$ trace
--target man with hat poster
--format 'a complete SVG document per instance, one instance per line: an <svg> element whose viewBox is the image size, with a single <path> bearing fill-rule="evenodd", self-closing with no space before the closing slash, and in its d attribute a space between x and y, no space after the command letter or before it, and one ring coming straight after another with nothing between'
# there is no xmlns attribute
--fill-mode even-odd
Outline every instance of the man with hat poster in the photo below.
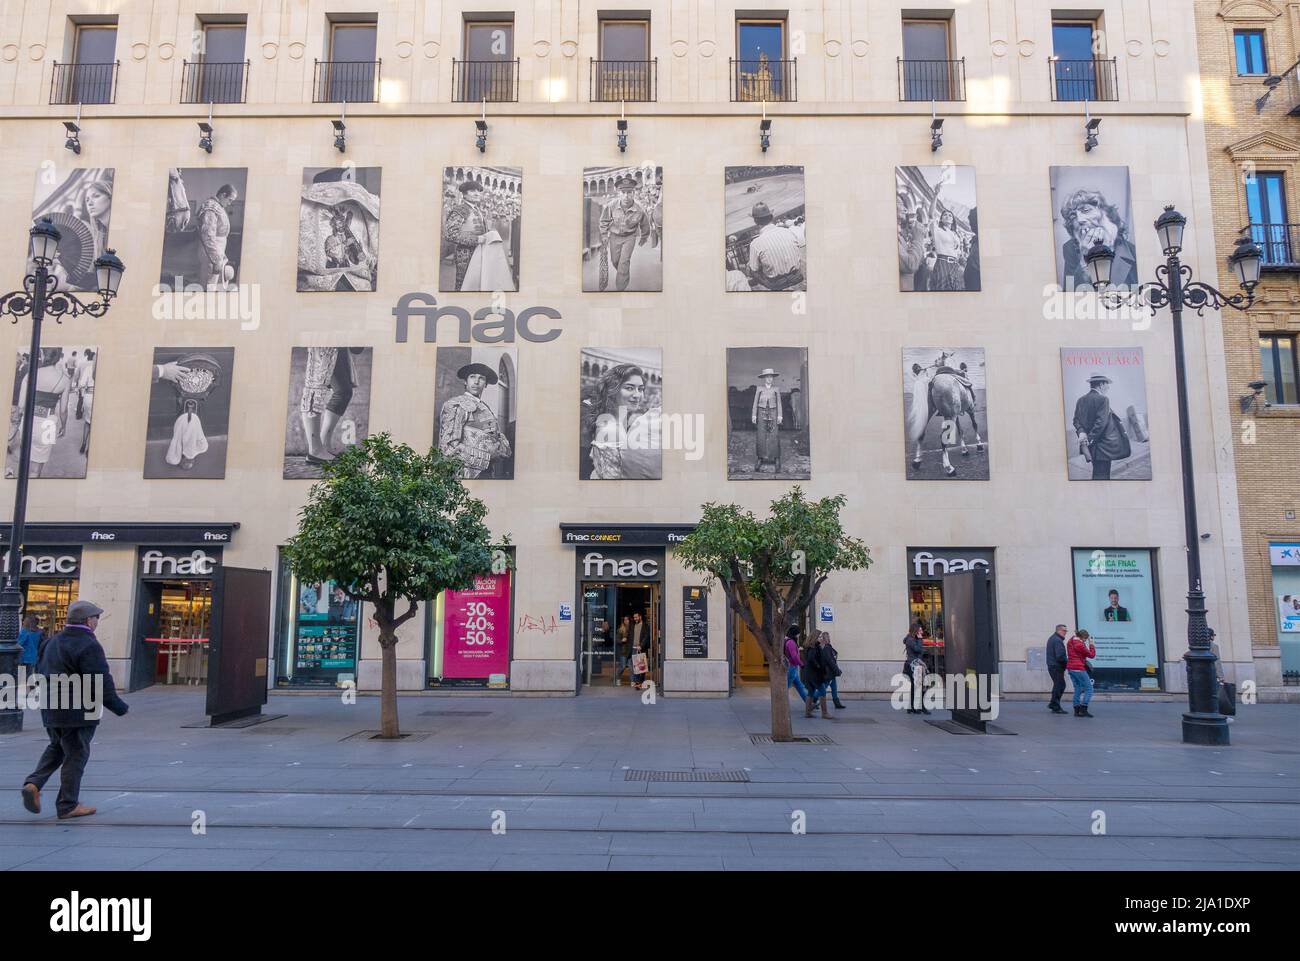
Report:
<svg viewBox="0 0 1300 961"><path fill-rule="evenodd" d="M756 426L756 473L763 472L765 462L771 464L773 473L780 473L781 465L779 430L783 420L780 393L774 384L780 373L768 366L757 376L763 385L756 389L751 412L751 423Z"/></svg>
<svg viewBox="0 0 1300 961"><path fill-rule="evenodd" d="M469 363L457 369L457 377L465 383L465 392L445 402L439 414L438 446L444 454L459 458L464 465L461 477L469 479L492 475L493 461L508 462L513 454L508 439L500 429L497 415L482 398L485 387L498 384L498 375L483 363Z"/></svg>
<svg viewBox="0 0 1300 961"><path fill-rule="evenodd" d="M55 803L58 819L77 818L95 814L97 809L79 803L80 782L90 755L90 747L104 706L120 717L127 713L128 705L118 696L103 650L94 633L103 610L90 601L79 599L69 606L64 630L42 642L38 656L38 672L48 678L78 678L81 695L79 704L52 703L56 695L63 699L73 684L50 683L47 688L47 704L42 710L42 719L49 741L35 769L24 781L21 791L23 805L31 813L41 813L40 792L55 770L61 768L60 789Z"/></svg>
<svg viewBox="0 0 1300 961"><path fill-rule="evenodd" d="M761 201L753 205L751 215L759 231L749 241L748 273L761 289L778 291L783 290L806 290L806 285L802 267L802 253L795 236L788 228L775 224L772 212L766 203Z"/></svg>
<svg viewBox="0 0 1300 961"><path fill-rule="evenodd" d="M1131 454L1131 445L1120 419L1112 412L1107 394L1113 381L1104 374L1095 371L1088 379L1089 392L1076 401L1073 423L1078 439L1080 452L1092 465L1092 480L1110 480L1112 461L1127 459Z"/></svg>
<svg viewBox="0 0 1300 961"><path fill-rule="evenodd" d="M629 287L632 256L636 247L645 245L652 235L651 216L637 200L635 194L638 184L634 177L624 173L616 179L617 196L604 205L600 216L599 227L602 244L600 272L600 290L606 290L608 282L608 261L612 261L616 271L616 290L623 291Z"/></svg>

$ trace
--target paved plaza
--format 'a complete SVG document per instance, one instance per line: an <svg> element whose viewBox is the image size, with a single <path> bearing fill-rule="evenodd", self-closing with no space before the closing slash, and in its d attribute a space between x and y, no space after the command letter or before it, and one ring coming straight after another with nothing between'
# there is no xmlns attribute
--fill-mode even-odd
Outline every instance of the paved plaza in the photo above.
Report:
<svg viewBox="0 0 1300 961"><path fill-rule="evenodd" d="M960 870L965 869L1294 869L1300 866L1300 705L1241 706L1229 748L1195 748L1180 743L1182 701L1093 701L1094 720L1050 715L1041 701L1004 701L998 722L1017 736L955 736L891 708L888 700L849 700L833 720L795 718L795 734L828 735L833 743L753 744L750 735L769 732L766 690L747 689L728 700L665 698L646 705L627 688L567 698L411 695L399 699L404 740L394 743L353 736L378 726L379 700L365 695L349 706L333 695L272 694L266 712L285 716L240 730L186 727L204 720L202 691L155 688L127 695L132 712L101 724L81 797L100 811L86 821L59 823L53 813L57 776L46 786L44 815L25 813L17 791L45 743L38 716L29 712L24 733L0 737L0 778L8 790L0 807L0 869L760 869Z"/></svg>

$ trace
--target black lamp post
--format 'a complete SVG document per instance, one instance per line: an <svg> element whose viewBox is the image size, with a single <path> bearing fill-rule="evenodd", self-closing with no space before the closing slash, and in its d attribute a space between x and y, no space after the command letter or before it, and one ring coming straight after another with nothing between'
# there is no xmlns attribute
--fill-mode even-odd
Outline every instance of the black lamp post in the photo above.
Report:
<svg viewBox="0 0 1300 961"><path fill-rule="evenodd" d="M1156 269L1156 282L1143 283L1131 292L1109 287L1114 252L1099 241L1084 255L1089 275L1105 306L1112 309L1125 304L1147 305L1154 315L1159 308L1169 306L1173 323L1188 575L1188 652L1183 656L1187 666L1189 710L1183 716L1183 741L1190 744L1229 745L1228 721L1218 710L1216 658L1211 646L1202 585L1187 394L1182 319L1184 306L1202 314L1207 306L1220 311L1225 306L1244 311L1254 303L1254 289L1259 282L1262 257L1261 249L1244 235L1228 259L1244 293L1229 296L1201 282L1192 281L1192 270L1179 260L1186 218L1168 205L1155 223L1166 262Z"/></svg>
<svg viewBox="0 0 1300 961"><path fill-rule="evenodd" d="M31 315L33 322L23 413L19 460L12 527L0 596L0 674L16 678L20 649L18 642L22 597L19 585L30 465L31 437L40 361L41 323L47 313L60 323L64 316L76 316L84 313L97 318L106 313L118 290L124 266L111 248L93 262L99 300L87 304L65 291L59 290L59 277L51 272L61 235L48 217L33 225L30 231L30 252L35 271L24 278L23 289L0 296L0 315L11 315L15 324L21 316ZM0 733L14 733L22 730L23 710L16 708L0 709Z"/></svg>

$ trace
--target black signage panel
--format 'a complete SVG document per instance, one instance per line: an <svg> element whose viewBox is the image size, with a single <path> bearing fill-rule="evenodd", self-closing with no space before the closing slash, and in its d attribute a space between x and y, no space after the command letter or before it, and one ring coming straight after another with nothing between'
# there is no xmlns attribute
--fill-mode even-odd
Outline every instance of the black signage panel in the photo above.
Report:
<svg viewBox="0 0 1300 961"><path fill-rule="evenodd" d="M701 586L684 586L683 591L683 649L685 658L708 658L708 632L707 591Z"/></svg>
<svg viewBox="0 0 1300 961"><path fill-rule="evenodd" d="M592 524L560 523L561 541L565 546L588 547L636 547L645 546L670 547L679 543L696 528L694 524Z"/></svg>
<svg viewBox="0 0 1300 961"><path fill-rule="evenodd" d="M230 543L239 523L192 524L176 523L113 523L95 524L48 522L44 523L28 523L25 528L25 543L33 545L52 545L135 544L158 545L204 544L218 546ZM0 545L8 544L12 533L11 524L0 524Z"/></svg>

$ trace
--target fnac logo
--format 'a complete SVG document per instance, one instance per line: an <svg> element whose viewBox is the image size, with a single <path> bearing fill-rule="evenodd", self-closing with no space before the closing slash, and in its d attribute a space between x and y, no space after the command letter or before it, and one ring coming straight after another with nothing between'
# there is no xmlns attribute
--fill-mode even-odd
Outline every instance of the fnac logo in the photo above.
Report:
<svg viewBox="0 0 1300 961"><path fill-rule="evenodd" d="M434 295L422 292L408 292L400 297L392 312L396 320L395 341L404 344L408 339L409 322L413 314L424 318L424 343L436 343L437 321L445 316L456 318L458 328L459 343L477 342L485 344L514 343L517 337L532 342L547 342L558 338L562 331L558 327L536 332L531 325L534 318L561 319L560 313L552 308L541 306L528 308L516 315L507 308L483 307L472 315L467 309L457 306L438 306Z"/></svg>

